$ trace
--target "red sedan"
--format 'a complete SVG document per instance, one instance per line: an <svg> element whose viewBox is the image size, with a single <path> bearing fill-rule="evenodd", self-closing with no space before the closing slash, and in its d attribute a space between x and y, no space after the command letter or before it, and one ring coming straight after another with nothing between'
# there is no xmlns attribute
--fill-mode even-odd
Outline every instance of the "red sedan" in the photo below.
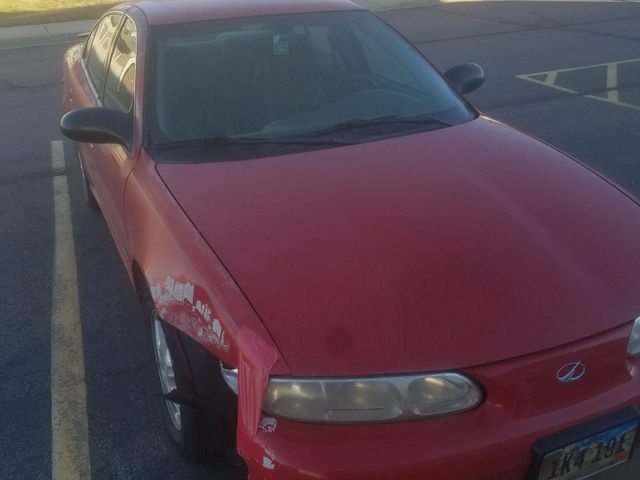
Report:
<svg viewBox="0 0 640 480"><path fill-rule="evenodd" d="M162 406L170 436L185 454L195 457L212 450L241 455L252 479L577 480L610 468L623 468L637 442L640 396L640 206L634 198L573 159L524 134L480 115L461 95L480 86L485 76L476 64L459 65L441 75L407 41L375 15L345 0L183 0L120 6L103 15L84 44L74 46L66 53L63 133L76 142L89 203L102 212L142 304L163 395Z"/></svg>

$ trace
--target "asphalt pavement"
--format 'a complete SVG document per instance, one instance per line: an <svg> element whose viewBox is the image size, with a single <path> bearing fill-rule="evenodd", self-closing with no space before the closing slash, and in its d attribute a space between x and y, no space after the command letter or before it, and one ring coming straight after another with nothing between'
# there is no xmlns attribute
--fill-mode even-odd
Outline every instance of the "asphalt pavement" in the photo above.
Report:
<svg viewBox="0 0 640 480"><path fill-rule="evenodd" d="M69 182L84 347L91 474L92 479L239 479L241 474L228 464L209 461L193 465L180 458L163 432L159 399L155 395L153 372L141 326L141 314L103 218L84 204L79 167L71 143L65 140L66 168L52 171L51 142L63 139L57 125L61 112L62 56L69 43L25 48L16 41L0 50L0 366L3 372L0 388L0 479L45 479L51 477L51 327L54 232L52 176L65 174ZM402 32L441 70L470 60L485 67L486 85L467 97L486 114L521 129L574 156L640 197L640 4L627 2L599 3L493 2L489 3L455 3L380 12L382 17ZM627 470L613 470L593 480L628 480L640 478L640 458L636 458Z"/></svg>

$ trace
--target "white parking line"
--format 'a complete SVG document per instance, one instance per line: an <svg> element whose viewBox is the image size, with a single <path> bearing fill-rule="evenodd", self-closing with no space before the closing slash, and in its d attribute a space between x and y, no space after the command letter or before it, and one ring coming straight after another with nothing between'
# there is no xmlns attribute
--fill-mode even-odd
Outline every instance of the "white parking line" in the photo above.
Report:
<svg viewBox="0 0 640 480"><path fill-rule="evenodd" d="M91 478L86 403L86 396L82 331L79 313L79 305L75 248L67 177L63 175L54 175L53 182L55 233L52 299L51 339L51 410L52 432L52 480L87 480ZM55 172L64 170L65 165L63 141L51 141L52 167Z"/></svg>
<svg viewBox="0 0 640 480"><path fill-rule="evenodd" d="M618 66L624 64L636 63L640 62L640 58L576 67L566 68L526 74L516 75L517 78L542 85L551 88L571 94L582 94L579 91L556 84L558 74L563 73L589 69L606 68L606 96L594 94L589 94L583 95L587 98L603 101L611 104L636 110L640 110L640 106L626 102L620 101L619 97L618 82ZM544 76L544 78L535 78Z"/></svg>
<svg viewBox="0 0 640 480"><path fill-rule="evenodd" d="M553 71L548 73L544 81L545 84L550 86L554 85L557 78L558 73L557 71Z"/></svg>
<svg viewBox="0 0 640 480"><path fill-rule="evenodd" d="M609 90L607 93L607 97L609 101L615 102L619 102L619 94L618 90L615 90L618 85L617 76L617 63L611 63L607 65L607 78L606 85Z"/></svg>

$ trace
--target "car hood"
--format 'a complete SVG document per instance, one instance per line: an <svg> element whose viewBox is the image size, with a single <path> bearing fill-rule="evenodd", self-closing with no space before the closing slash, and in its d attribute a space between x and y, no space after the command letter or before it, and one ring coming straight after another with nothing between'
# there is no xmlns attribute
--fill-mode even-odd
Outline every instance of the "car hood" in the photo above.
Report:
<svg viewBox="0 0 640 480"><path fill-rule="evenodd" d="M531 353L581 339L632 320L640 313L640 208L631 198L571 158L517 131L484 117L463 125L364 144L250 160L189 164L158 164L157 169L170 190L229 271L261 317L294 375L361 375L463 368Z"/></svg>

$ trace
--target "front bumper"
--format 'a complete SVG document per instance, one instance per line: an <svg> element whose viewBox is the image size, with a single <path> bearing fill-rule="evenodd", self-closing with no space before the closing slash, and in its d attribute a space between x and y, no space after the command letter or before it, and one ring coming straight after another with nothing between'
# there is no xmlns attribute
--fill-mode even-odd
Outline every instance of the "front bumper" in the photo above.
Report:
<svg viewBox="0 0 640 480"><path fill-rule="evenodd" d="M387 480L396 478L406 480L525 480L531 463L532 447L537 439L571 425L597 416L626 405L640 406L640 395L631 402L615 403L615 407L604 410L595 405L584 405L579 408L570 408L542 418L518 422L504 422L498 425L491 424L496 417L483 409L471 414L437 420L402 424L371 426L320 426L278 421L276 430L269 433L261 430L256 438L264 454L262 458L247 459L251 480L320 480Z"/></svg>
<svg viewBox="0 0 640 480"><path fill-rule="evenodd" d="M485 385L488 394L485 402L475 410L457 415L411 422L369 425L329 425L307 424L263 417L258 433L254 439L256 458L245 458L250 470L250 480L390 480L525 480L531 465L533 444L542 437L631 405L640 408L640 361L613 352L626 352L627 327L612 330L572 346L466 371ZM555 380L555 373L559 365L576 358L583 360L589 370L583 382L562 385Z"/></svg>

